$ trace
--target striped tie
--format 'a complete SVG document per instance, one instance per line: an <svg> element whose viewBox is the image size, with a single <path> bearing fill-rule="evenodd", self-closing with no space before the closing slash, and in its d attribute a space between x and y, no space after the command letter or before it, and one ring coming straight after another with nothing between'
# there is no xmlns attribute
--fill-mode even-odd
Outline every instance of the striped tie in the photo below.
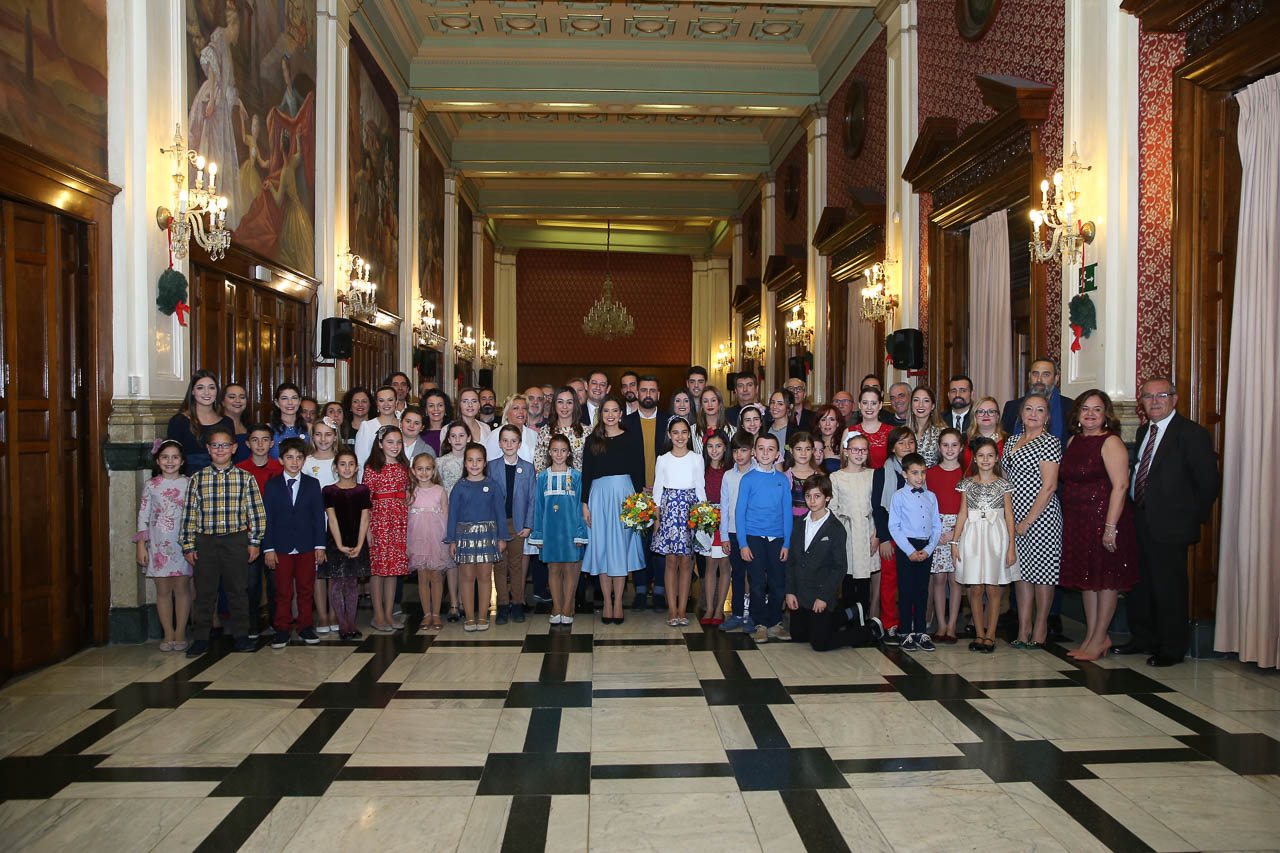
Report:
<svg viewBox="0 0 1280 853"><path fill-rule="evenodd" d="M1135 504L1140 505L1144 504L1146 479L1153 456L1159 427L1152 423L1146 446L1143 452L1135 478L1134 491Z"/></svg>

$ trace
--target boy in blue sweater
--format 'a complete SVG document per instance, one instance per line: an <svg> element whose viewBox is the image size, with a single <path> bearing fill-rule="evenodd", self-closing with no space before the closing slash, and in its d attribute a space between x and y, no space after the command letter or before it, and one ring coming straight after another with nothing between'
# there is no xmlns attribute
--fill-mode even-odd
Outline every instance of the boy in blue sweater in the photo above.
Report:
<svg viewBox="0 0 1280 853"><path fill-rule="evenodd" d="M889 530L894 542L898 577L898 604L902 650L934 652L935 647L926 631L926 609L933 553L943 531L936 497L926 486L926 461L920 454L912 453L902 458L902 468L907 483L892 496L889 517Z"/></svg>
<svg viewBox="0 0 1280 853"><path fill-rule="evenodd" d="M785 593L785 569L792 531L791 488L786 475L774 468L781 448L776 437L766 432L756 437L753 450L758 469L747 472L740 481L735 509L735 517L741 558L746 562L750 589L749 620L743 630L751 633L758 644L772 639L789 640L790 636L782 622L782 609Z"/></svg>

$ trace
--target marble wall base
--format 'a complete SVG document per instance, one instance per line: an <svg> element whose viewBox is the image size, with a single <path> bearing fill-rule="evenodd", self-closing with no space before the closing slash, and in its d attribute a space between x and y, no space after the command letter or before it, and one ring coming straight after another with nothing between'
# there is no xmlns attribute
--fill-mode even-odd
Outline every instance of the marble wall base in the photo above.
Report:
<svg viewBox="0 0 1280 853"><path fill-rule="evenodd" d="M155 604L151 603L138 607L112 607L109 612L108 621L108 641L113 644L136 644L152 640L163 639L164 634L159 622Z"/></svg>
<svg viewBox="0 0 1280 853"><path fill-rule="evenodd" d="M135 560L136 548L132 540L137 528L137 512L142 488L150 474L150 449L154 439L164 434L168 421L179 408L180 402L172 400L119 399L113 401L109 419L106 458L109 475L110 588L109 638L113 642L141 642L148 636L147 618L138 614L146 609L150 610L150 621L158 631L154 614L155 586L141 574Z"/></svg>

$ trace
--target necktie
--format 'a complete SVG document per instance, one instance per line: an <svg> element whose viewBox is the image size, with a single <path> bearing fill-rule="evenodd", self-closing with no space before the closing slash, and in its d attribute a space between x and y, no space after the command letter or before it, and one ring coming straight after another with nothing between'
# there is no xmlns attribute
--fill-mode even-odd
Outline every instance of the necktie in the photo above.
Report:
<svg viewBox="0 0 1280 853"><path fill-rule="evenodd" d="M1134 491L1134 500L1136 504L1143 505L1145 496L1145 482L1154 453L1159 428L1154 422L1151 426L1147 442L1143 452L1135 478Z"/></svg>
<svg viewBox="0 0 1280 853"><path fill-rule="evenodd" d="M290 491L291 504L296 503L296 492L297 478L286 478Z"/></svg>

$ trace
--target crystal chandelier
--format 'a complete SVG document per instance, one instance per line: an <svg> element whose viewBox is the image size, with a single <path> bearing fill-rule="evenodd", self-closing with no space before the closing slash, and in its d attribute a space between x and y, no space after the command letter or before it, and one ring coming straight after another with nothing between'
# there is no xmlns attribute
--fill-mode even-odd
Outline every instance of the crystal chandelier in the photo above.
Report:
<svg viewBox="0 0 1280 853"><path fill-rule="evenodd" d="M877 262L863 272L867 280L867 285L862 288L861 293L863 300L861 311L863 320L871 322L886 320L898 308L898 296L886 292L887 278L883 263Z"/></svg>
<svg viewBox="0 0 1280 853"><path fill-rule="evenodd" d="M582 324L583 332L587 335L601 338L606 341L631 335L634 330L634 320L623 305L613 297L613 285L609 272L609 263L611 243L611 224L607 222L606 267L606 274L602 287L602 294L584 317Z"/></svg>
<svg viewBox="0 0 1280 853"><path fill-rule="evenodd" d="M421 300L418 319L412 328L418 348L431 349L439 348L444 343L444 338L440 331L441 325L440 320L436 317L434 304L428 300Z"/></svg>
<svg viewBox="0 0 1280 853"><path fill-rule="evenodd" d="M342 296L346 317L368 323L376 317L378 310L376 300L376 285L370 281L370 264L349 250L339 256L339 268L348 279L346 292Z"/></svg>
<svg viewBox="0 0 1280 853"><path fill-rule="evenodd" d="M481 362L487 367L491 368L497 365L499 351L496 342L492 338L484 337L480 358Z"/></svg>
<svg viewBox="0 0 1280 853"><path fill-rule="evenodd" d="M762 342L758 339L757 329L751 328L745 334L745 340L743 344L743 359L757 362L763 355L764 349Z"/></svg>
<svg viewBox="0 0 1280 853"><path fill-rule="evenodd" d="M793 307L791 319L785 323L786 342L787 346L807 346L812 334L811 330L806 327L802 306L798 304Z"/></svg>
<svg viewBox="0 0 1280 853"><path fill-rule="evenodd" d="M1033 224L1032 237L1029 244L1031 256L1036 262L1045 263L1059 257L1068 264L1079 264L1082 258L1084 244L1092 243L1097 231L1093 222L1082 222L1078 217L1079 180L1082 173L1089 171L1092 167L1081 164L1074 142L1071 153L1063 168L1055 171L1052 177L1053 196L1050 200L1050 180L1041 181L1042 203L1041 209L1032 209L1029 214ZM1047 242L1041 242L1041 224L1049 229Z"/></svg>
<svg viewBox="0 0 1280 853"><path fill-rule="evenodd" d="M472 326L463 326L462 320L458 319L455 335L455 352L457 360L472 360L476 354L476 340L472 333Z"/></svg>
<svg viewBox="0 0 1280 853"><path fill-rule="evenodd" d="M216 194L217 163L209 162L195 151L186 147L179 124L175 126L173 146L160 148L161 153L171 155L174 164L172 209L160 206L156 212L157 223L162 231L169 230L173 256L182 259L188 257L189 243L192 238L209 253L210 258L215 261L222 258L231 241L230 231L225 227L228 198ZM191 165L196 169L195 183L187 187L188 170ZM206 170L208 177L207 186L205 182Z"/></svg>

